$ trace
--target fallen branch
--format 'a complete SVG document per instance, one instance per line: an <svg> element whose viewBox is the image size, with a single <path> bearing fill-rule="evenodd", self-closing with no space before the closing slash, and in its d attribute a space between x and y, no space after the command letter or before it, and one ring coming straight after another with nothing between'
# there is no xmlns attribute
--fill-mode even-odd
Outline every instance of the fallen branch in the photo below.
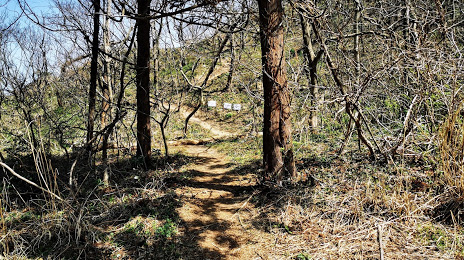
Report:
<svg viewBox="0 0 464 260"><path fill-rule="evenodd" d="M378 237L379 250L380 260L384 260L384 249L382 239L382 228L380 224L377 227L377 235L378 233L377 239Z"/></svg>
<svg viewBox="0 0 464 260"><path fill-rule="evenodd" d="M6 169L11 173L18 178L35 187L38 188L43 191L62 201L64 200L59 196L52 192L48 190L25 178L17 173L11 168L9 166L2 162L0 162L0 166L1 166Z"/></svg>

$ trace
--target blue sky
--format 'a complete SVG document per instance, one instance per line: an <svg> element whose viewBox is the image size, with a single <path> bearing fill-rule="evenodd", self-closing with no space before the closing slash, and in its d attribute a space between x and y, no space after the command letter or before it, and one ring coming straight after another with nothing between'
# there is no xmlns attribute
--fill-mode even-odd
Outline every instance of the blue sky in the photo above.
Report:
<svg viewBox="0 0 464 260"><path fill-rule="evenodd" d="M21 0L21 2L26 2L32 10L34 12L38 15L44 14L52 12L53 8L53 0ZM0 0L0 9L4 9L1 11L6 11L9 20L14 19L21 13L21 8L19 7L18 0L4 0ZM21 24L27 24L28 22L26 16L19 20ZM5 1L7 2L5 6Z"/></svg>
<svg viewBox="0 0 464 260"><path fill-rule="evenodd" d="M35 10L39 11L48 11L51 6L53 6L53 1L51 0L21 0L21 2L25 2ZM5 8L10 12L20 12L20 9L18 4L18 0L6 0L7 3ZM5 0L0 0L0 2L4 2Z"/></svg>
<svg viewBox="0 0 464 260"><path fill-rule="evenodd" d="M10 39L6 43L6 48L10 53L10 62L15 65L17 71L27 77L30 72L30 62L26 60L30 58L27 48L26 50L20 48L15 40ZM0 0L0 14L6 14L6 20L4 21L0 21L0 27L2 22L4 23L3 26L9 26L12 22L16 21L19 15L21 15L21 9L17 0ZM39 18L43 15L50 14L53 12L53 0L21 0L22 3L26 2L30 9L28 13L34 12ZM22 28L30 26L34 26L28 18L24 15L15 23L16 27ZM53 63L55 52L50 52L48 55L48 60Z"/></svg>

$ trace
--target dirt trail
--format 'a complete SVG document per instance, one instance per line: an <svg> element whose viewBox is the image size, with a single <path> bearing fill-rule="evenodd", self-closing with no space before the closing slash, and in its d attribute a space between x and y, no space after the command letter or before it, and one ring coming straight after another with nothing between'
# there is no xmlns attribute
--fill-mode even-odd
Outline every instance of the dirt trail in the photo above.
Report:
<svg viewBox="0 0 464 260"><path fill-rule="evenodd" d="M194 123L200 125L204 129L208 131L208 133L211 137L206 139L198 140L190 140L184 139L171 141L167 141L169 146L176 146L183 145L200 144L218 139L223 139L234 136L235 134L222 129L218 125L211 122L206 121L199 118L194 115L189 119L189 124ZM184 107L182 107L178 110L184 119L188 117L191 112ZM170 105L174 110L177 109L177 105ZM197 112L196 116L199 113Z"/></svg>
<svg viewBox="0 0 464 260"><path fill-rule="evenodd" d="M219 139L229 137L235 135L232 133L224 130L213 124L194 116L188 121L191 123L195 123L199 125L206 130L210 132L209 133L213 139ZM190 113L191 112L185 109L186 108L181 107L180 111L182 114L185 119Z"/></svg>
<svg viewBox="0 0 464 260"><path fill-rule="evenodd" d="M259 246L259 241L269 235L261 230L256 230L251 223L252 216L249 210L250 205L249 201L253 196L253 175L243 175L233 169L231 164L224 155L211 148L200 145L188 145L179 143L173 148L188 156L196 158L194 164L190 164L185 170L191 177L175 190L177 195L182 198L183 206L177 210L183 224L179 229L183 233L185 249L185 259L261 259L263 247ZM214 139L231 136L233 134L221 130L215 126L198 118L193 117L191 122L196 122L209 131Z"/></svg>

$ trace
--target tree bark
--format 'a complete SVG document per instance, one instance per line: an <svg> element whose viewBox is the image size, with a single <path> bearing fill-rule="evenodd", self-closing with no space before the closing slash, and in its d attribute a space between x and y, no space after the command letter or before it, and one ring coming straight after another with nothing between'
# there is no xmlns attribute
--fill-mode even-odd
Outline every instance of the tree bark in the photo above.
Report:
<svg viewBox="0 0 464 260"><path fill-rule="evenodd" d="M107 55L105 55L103 66L103 75L102 94L103 96L102 103L101 124L103 128L107 123L110 112L110 105L112 102L112 97L111 93L112 85L112 79L111 75L110 66L111 58ZM109 16L111 11L112 0L107 0L106 12L106 16L104 17L103 30L103 47L106 54L109 54L111 50L110 41L111 36L110 31L110 20Z"/></svg>
<svg viewBox="0 0 464 260"><path fill-rule="evenodd" d="M297 175L293 153L292 136L291 137L292 130L290 118L290 98L285 69L284 50L284 29L282 25L283 21L284 13L281 0L258 0L259 10L261 48L262 54L263 76L264 100L264 118L263 141L263 161L265 173L264 180L275 181L281 186L284 177L290 177L294 180L297 180Z"/></svg>
<svg viewBox="0 0 464 260"><path fill-rule="evenodd" d="M316 133L318 126L318 118L317 114L319 110L319 99L320 99L317 86L317 64L322 54L322 51L317 54L315 54L311 39L311 27L307 20L303 15L304 10L300 10L300 21L302 29L304 46L303 49L305 60L306 65L304 71L310 81L309 87L311 95L310 125L311 131Z"/></svg>
<svg viewBox="0 0 464 260"><path fill-rule="evenodd" d="M230 91L231 86L232 84L233 76L235 65L235 57L233 35L231 35L230 38L230 54L231 56L230 60L229 73L227 79L226 85L222 91Z"/></svg>
<svg viewBox="0 0 464 260"><path fill-rule="evenodd" d="M105 127L109 118L110 114L110 105L112 102L112 79L111 75L110 66L111 59L107 54L110 53L110 36L111 38L110 29L110 18L109 18L111 10L112 0L107 0L106 12L106 16L104 17L103 30L103 40L104 50L106 54L105 56L103 65L104 67L104 71L102 89L103 98L102 101L101 124L102 127ZM109 178L108 155L108 144L109 134L104 133L103 136L102 164L103 166L103 182L105 186L109 186Z"/></svg>
<svg viewBox="0 0 464 260"><path fill-rule="evenodd" d="M99 35L100 26L99 22L100 16L100 0L93 0L94 10L95 10L93 22L94 22L94 26L92 46L91 70L90 81L89 95L88 106L88 111L87 140L87 144L93 137L94 127L95 113L96 91L97 86L98 66ZM91 146L90 149L91 152Z"/></svg>
<svg viewBox="0 0 464 260"><path fill-rule="evenodd" d="M150 80L149 76L150 64L150 19L140 19L136 22L138 23L137 40L137 60L136 73L137 71L136 80L137 88L136 92L137 104L137 156L143 156L146 166L149 166L151 157L151 139L150 116L150 104L149 100L150 96L149 86ZM138 0L138 13L140 17L143 17L149 15L149 9L151 0Z"/></svg>
<svg viewBox="0 0 464 260"><path fill-rule="evenodd" d="M159 26L158 30L155 30L155 35L153 38L153 56L154 54L153 61L153 83L152 83L154 87L154 95L157 96L159 95L159 82L158 77L160 53L159 42L160 39L163 26L163 22L161 19L159 22Z"/></svg>

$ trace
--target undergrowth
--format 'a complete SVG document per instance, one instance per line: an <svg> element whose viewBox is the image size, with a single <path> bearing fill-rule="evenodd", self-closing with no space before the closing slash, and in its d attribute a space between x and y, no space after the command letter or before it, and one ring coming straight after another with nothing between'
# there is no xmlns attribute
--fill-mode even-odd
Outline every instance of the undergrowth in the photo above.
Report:
<svg viewBox="0 0 464 260"><path fill-rule="evenodd" d="M381 245L387 258L429 259L464 258L464 232L461 213L464 201L457 191L461 189L461 167L458 163L462 158L462 122L457 111L443 127L441 153L446 167L442 170L430 162L396 157L394 162L374 161L369 159L365 150L359 150L355 137L347 146L345 155L340 156L336 153L340 144L336 138L329 138L323 134L301 132L299 138L295 138L294 147L298 170L314 180L278 189L262 189L250 195L241 209L251 212L252 217L241 222L246 231L261 230L272 237L258 245L271 257L287 259L339 259L378 258ZM167 158L159 157L155 170L144 171L133 157L120 157L111 162L112 175L110 187L105 188L93 176L97 173L85 163L79 164L78 173L79 189L73 191L66 186L67 180L59 173L69 168L54 167L66 165L64 158L45 158L40 149L33 155L24 155L15 169L36 182L43 180L43 185L63 197L63 201L22 184L13 178L4 178L1 200L1 248L3 256L16 258L89 259L190 259L183 254L186 237L178 230L185 224L176 211L183 204L182 199L172 189L187 182L192 177L180 171L181 167L194 165L198 160L176 152ZM260 174L262 137L250 134L251 127L241 128L237 135L210 141L205 145L228 156L235 172ZM189 138L208 137L208 131L192 123ZM172 139L181 129L180 125L173 125L169 134ZM49 162L37 168L33 162ZM218 119L218 125L227 123ZM378 244L379 235L384 243ZM238 117L229 120L243 120Z"/></svg>

